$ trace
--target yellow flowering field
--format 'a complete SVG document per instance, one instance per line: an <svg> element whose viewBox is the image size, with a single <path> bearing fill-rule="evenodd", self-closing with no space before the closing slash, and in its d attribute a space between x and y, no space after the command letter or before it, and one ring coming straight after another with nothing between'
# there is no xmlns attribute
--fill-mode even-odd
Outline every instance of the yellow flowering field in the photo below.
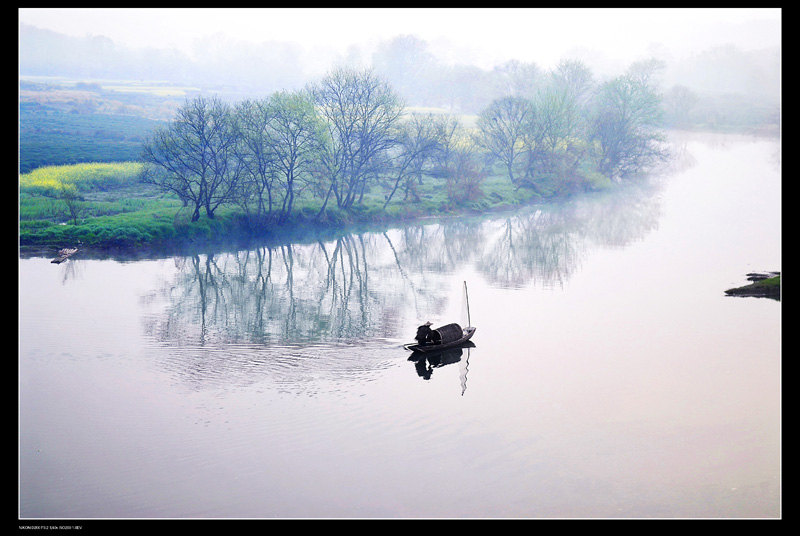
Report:
<svg viewBox="0 0 800 536"><path fill-rule="evenodd" d="M87 190L97 187L116 185L125 182L134 181L141 169L141 164L134 162L122 162L118 163L89 163L42 167L21 175L19 185L21 191L45 193L69 189Z"/></svg>

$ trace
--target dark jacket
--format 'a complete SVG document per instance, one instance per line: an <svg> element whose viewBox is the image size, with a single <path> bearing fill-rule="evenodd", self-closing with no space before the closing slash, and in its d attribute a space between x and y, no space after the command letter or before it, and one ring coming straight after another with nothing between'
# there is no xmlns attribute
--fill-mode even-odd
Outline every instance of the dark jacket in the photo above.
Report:
<svg viewBox="0 0 800 536"><path fill-rule="evenodd" d="M415 339L420 343L424 343L429 341L432 330L431 330L429 325L426 324L419 327Z"/></svg>

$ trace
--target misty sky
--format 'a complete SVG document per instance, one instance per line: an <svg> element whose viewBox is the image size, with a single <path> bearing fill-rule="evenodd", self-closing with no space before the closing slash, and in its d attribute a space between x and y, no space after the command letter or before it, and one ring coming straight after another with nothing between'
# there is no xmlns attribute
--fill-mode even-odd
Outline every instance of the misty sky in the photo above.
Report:
<svg viewBox="0 0 800 536"><path fill-rule="evenodd" d="M323 47L331 52L345 53L350 45L368 45L402 34L416 35L434 47L445 44L441 58L464 62L469 59L483 68L514 58L549 67L576 49L589 49L627 63L646 56L650 47L661 46L678 56L720 45L733 44L745 50L781 45L781 10L777 8L752 9L736 8L681 9L625 8L534 8L520 9L444 8L435 9L401 8L370 9L358 8L229 9L179 8L172 9L128 8L20 8L19 22L75 36L102 35L121 45L136 47L174 47L191 54L195 42L201 38L218 34L255 43L270 41L296 42L307 48ZM761 22L745 29L743 23Z"/></svg>

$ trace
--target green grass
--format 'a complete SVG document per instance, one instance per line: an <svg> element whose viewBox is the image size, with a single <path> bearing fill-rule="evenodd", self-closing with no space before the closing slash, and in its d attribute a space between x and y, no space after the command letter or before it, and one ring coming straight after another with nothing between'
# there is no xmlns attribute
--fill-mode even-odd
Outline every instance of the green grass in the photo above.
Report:
<svg viewBox="0 0 800 536"><path fill-rule="evenodd" d="M138 182L141 164L134 162L81 164L62 166L46 166L19 176L19 232L21 245L73 245L77 243L112 245L137 245L175 237L175 217L182 205L177 199L161 196L158 190ZM74 199L74 213L70 212L66 198ZM79 222L75 226L74 217Z"/></svg>
<svg viewBox="0 0 800 536"><path fill-rule="evenodd" d="M781 283L780 280L780 276L774 276L776 277L769 278L764 280L760 282L761 285L767 288L779 288Z"/></svg>
<svg viewBox="0 0 800 536"><path fill-rule="evenodd" d="M384 210L385 190L374 185L365 193L363 201L347 210L337 208L334 200L330 200L324 215L318 219L322 201L307 194L296 197L294 209L287 221L253 228L239 209L233 206L220 206L212 220L203 213L199 221L190 222L191 211L177 199L139 181L141 165L135 162L97 163L41 167L20 176L19 191L19 234L21 246L64 247L81 244L102 247L128 247L159 246L189 242L198 243L236 240L246 236L286 234L322 227L342 227L353 224L411 221L429 217L501 210L538 201L542 195L527 188L517 188L503 175L489 175L481 185L483 197L462 203L454 203L448 196L446 180L428 175L417 188L418 200L405 200L403 192L398 191Z"/></svg>

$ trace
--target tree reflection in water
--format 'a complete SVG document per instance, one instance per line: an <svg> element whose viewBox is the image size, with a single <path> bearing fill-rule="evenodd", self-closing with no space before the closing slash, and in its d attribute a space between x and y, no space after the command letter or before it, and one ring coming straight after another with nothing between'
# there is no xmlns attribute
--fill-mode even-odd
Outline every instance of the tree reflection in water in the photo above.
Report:
<svg viewBox="0 0 800 536"><path fill-rule="evenodd" d="M471 217L372 232L344 234L335 239L263 246L231 253L207 254L176 258L177 274L161 290L163 309L148 317L146 330L160 345L201 347L237 344L266 345L351 344L392 339L406 339L414 325L442 313L451 299L457 270L472 269L491 286L514 289L536 284L545 288L560 286L574 274L593 246L619 247L641 239L657 226L660 208L657 195L658 180L637 182L613 192L588 196L560 204L532 207L507 216Z"/></svg>

